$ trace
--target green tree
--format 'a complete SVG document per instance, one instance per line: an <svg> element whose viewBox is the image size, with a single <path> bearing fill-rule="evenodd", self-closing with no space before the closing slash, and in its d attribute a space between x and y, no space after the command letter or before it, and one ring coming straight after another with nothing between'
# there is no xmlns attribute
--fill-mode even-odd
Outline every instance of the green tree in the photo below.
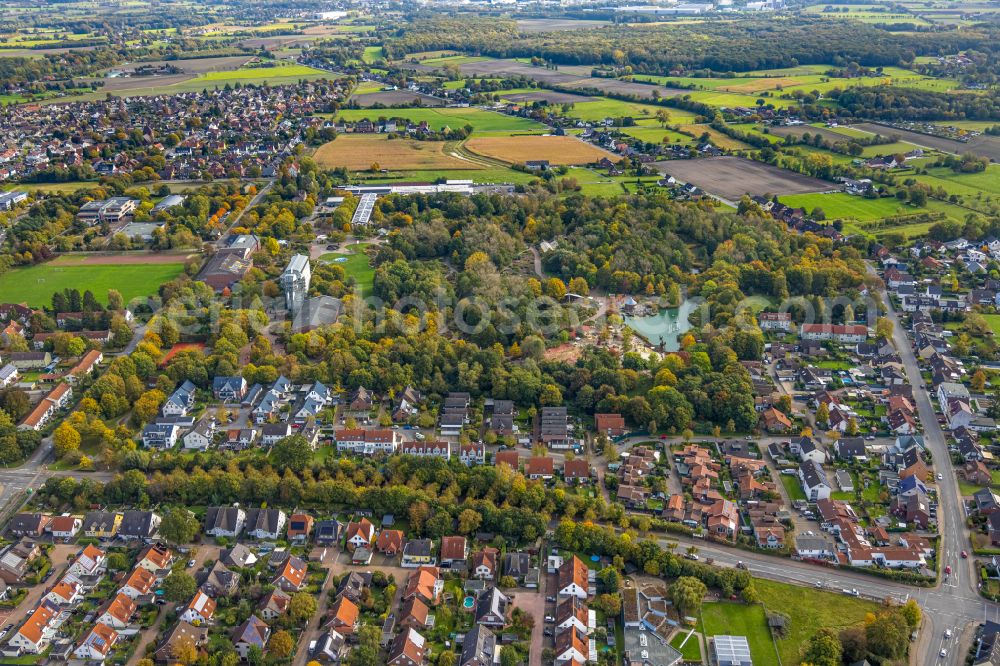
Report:
<svg viewBox="0 0 1000 666"><path fill-rule="evenodd" d="M175 570L170 573L163 581L164 598L175 603L184 603L190 600L194 595L197 590L197 584L194 578L185 571Z"/></svg>
<svg viewBox="0 0 1000 666"><path fill-rule="evenodd" d="M911 632L917 629L920 624L922 616L922 612L918 603L914 599L910 599L899 608L899 612L905 620Z"/></svg>
<svg viewBox="0 0 1000 666"><path fill-rule="evenodd" d="M307 621L316 613L317 607L317 602L313 595L303 591L295 593L291 598L289 602L289 616L296 624L301 624Z"/></svg>
<svg viewBox="0 0 1000 666"><path fill-rule="evenodd" d="M176 546L191 543L197 535L201 525L194 514L184 507L172 507L164 515L159 528L160 535L169 543Z"/></svg>
<svg viewBox="0 0 1000 666"><path fill-rule="evenodd" d="M306 438L301 435L295 434L280 440L274 444L271 453L271 459L277 468L287 468L295 472L302 472L311 462L313 450Z"/></svg>
<svg viewBox="0 0 1000 666"><path fill-rule="evenodd" d="M680 612L682 616L697 616L700 610L703 599L707 591L706 585L700 579L689 576L680 576L670 588L671 599Z"/></svg>
<svg viewBox="0 0 1000 666"><path fill-rule="evenodd" d="M909 632L906 620L899 612L882 612L877 618L866 626L866 636L869 652L883 660L894 660L904 657L908 643Z"/></svg>
<svg viewBox="0 0 1000 666"><path fill-rule="evenodd" d="M839 666L841 662L842 646L836 634L830 628L822 628L810 638L806 646L802 661L813 666Z"/></svg>

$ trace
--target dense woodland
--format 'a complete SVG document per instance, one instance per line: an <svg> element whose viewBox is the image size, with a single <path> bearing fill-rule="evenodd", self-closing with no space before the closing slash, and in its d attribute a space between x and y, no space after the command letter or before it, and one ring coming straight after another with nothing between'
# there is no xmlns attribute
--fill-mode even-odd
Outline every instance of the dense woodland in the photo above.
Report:
<svg viewBox="0 0 1000 666"><path fill-rule="evenodd" d="M899 65L912 62L915 56L953 53L980 44L989 37L977 31L897 35L860 23L801 18L794 21L745 20L738 23L712 22L689 24L612 26L575 32L572 41L550 33L519 34L515 22L489 18L441 18L429 16L399 30L399 37L387 42L385 49L389 58L401 58L410 53L443 49L454 49L498 57L539 57L558 65L630 65L636 73L668 74L672 71L707 68L719 72L742 72L767 68L793 67L802 64L824 64L845 65L852 61L868 67Z"/></svg>

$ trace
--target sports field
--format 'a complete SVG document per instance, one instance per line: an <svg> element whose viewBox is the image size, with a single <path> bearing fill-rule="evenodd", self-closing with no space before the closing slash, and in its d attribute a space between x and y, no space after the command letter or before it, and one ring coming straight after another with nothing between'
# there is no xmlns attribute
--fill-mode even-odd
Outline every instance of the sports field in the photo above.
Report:
<svg viewBox="0 0 1000 666"><path fill-rule="evenodd" d="M617 156L575 138L567 136L516 136L514 137L473 137L467 141L466 147L474 153L512 164L519 164L531 160L546 160L555 165L576 165L596 162L605 156L616 160Z"/></svg>
<svg viewBox="0 0 1000 666"><path fill-rule="evenodd" d="M368 170L373 164L392 171L445 169L449 170L478 169L481 165L453 154L454 143L439 141L419 141L402 138L389 140L387 135L366 134L362 135L345 135L325 144L317 149L314 158L319 165L327 168L344 167L355 171Z"/></svg>
<svg viewBox="0 0 1000 666"><path fill-rule="evenodd" d="M162 284L175 278L183 272L183 263L95 264L68 266L51 262L44 264L22 268L17 268L0 275L0 302L25 303L34 307L49 306L53 292L75 287L81 291L90 290L99 301L105 303L108 289L117 289L122 295L126 303L134 298L143 298L156 294Z"/></svg>

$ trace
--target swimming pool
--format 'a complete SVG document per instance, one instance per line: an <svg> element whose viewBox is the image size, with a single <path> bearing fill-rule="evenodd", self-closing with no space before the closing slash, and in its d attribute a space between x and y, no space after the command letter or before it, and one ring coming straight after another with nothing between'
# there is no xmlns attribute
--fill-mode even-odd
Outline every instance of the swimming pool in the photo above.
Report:
<svg viewBox="0 0 1000 666"><path fill-rule="evenodd" d="M472 596L466 596L463 600L462 605L464 609L470 610L474 607L475 603L475 598Z"/></svg>

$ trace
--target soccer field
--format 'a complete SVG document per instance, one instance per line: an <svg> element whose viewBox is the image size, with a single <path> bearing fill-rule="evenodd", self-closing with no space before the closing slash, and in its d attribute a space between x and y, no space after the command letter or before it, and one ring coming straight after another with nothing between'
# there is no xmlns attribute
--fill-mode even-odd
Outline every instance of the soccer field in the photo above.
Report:
<svg viewBox="0 0 1000 666"><path fill-rule="evenodd" d="M14 269L0 276L0 302L15 303L26 303L30 306L39 307L50 304L53 293L68 288L75 288L81 291L90 290L99 302L106 303L108 289L117 289L122 295L126 303L134 298L143 298L155 294L162 284L175 278L183 272L183 263L115 265L61 266L49 264Z"/></svg>

